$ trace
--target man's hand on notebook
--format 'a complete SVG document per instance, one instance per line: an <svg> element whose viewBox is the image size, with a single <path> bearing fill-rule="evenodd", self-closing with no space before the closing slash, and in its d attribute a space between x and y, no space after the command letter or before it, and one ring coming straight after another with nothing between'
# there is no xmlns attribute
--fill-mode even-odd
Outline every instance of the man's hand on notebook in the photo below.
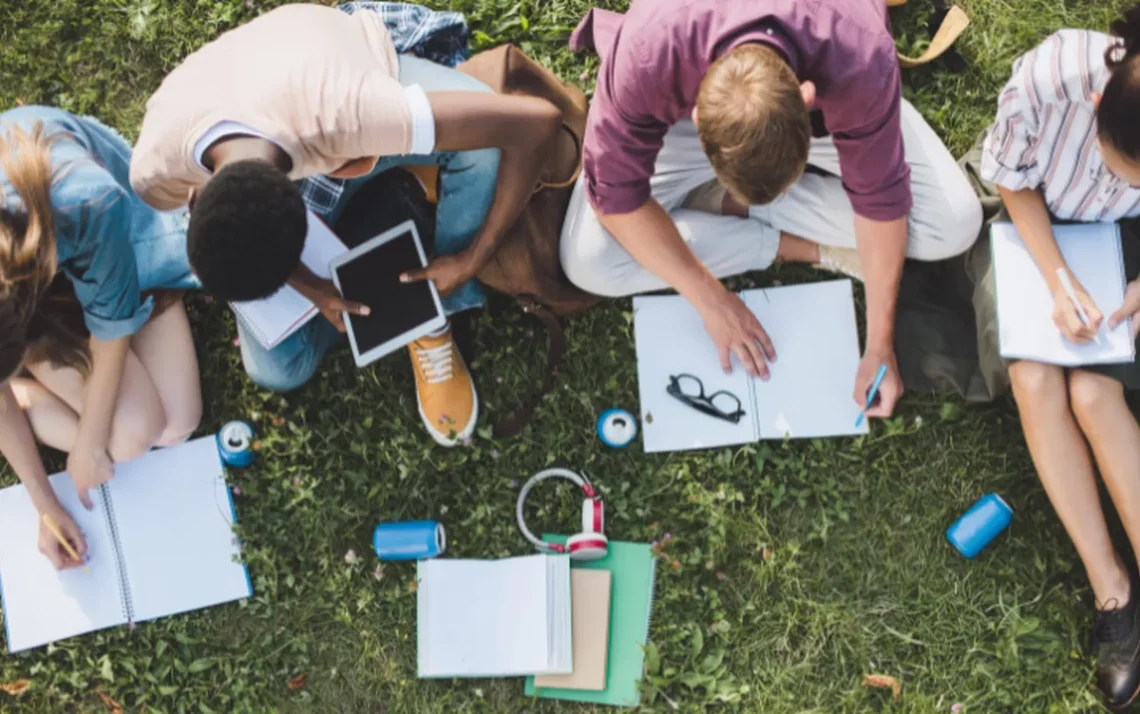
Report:
<svg viewBox="0 0 1140 714"><path fill-rule="evenodd" d="M893 349L880 350L868 348L860 361L856 377L854 399L861 409L867 406L867 401L881 366L886 365L886 370L877 393L866 411L867 418L889 418L893 413L894 408L904 392L904 388Z"/></svg>
<svg viewBox="0 0 1140 714"><path fill-rule="evenodd" d="M335 284L328 280L321 280L315 287L314 295L310 298L325 318L339 331L344 333L346 329L343 318L343 313L365 316L370 315L370 308L360 303L345 300L337 290Z"/></svg>
<svg viewBox="0 0 1140 714"><path fill-rule="evenodd" d="M1087 324L1083 321L1076 305L1059 281L1053 295L1054 299L1053 322L1067 339L1076 344L1084 344L1094 339L1100 327L1103 317L1095 302L1079 282L1073 279L1073 289L1083 309L1089 320Z"/></svg>
<svg viewBox="0 0 1140 714"><path fill-rule="evenodd" d="M425 280L433 281L439 293L445 296L461 285L474 277L474 273L471 269L471 261L463 254L453 256L443 256L434 258L426 268L408 271L400 276L401 282L411 282Z"/></svg>
<svg viewBox="0 0 1140 714"><path fill-rule="evenodd" d="M769 377L768 362L775 362L776 353L771 340L755 315L737 294L725 289L720 291L712 302L697 306L707 331L717 347L722 367L726 374L731 373L731 355L735 355L751 375L766 381Z"/></svg>
<svg viewBox="0 0 1140 714"><path fill-rule="evenodd" d="M1113 329L1126 319L1131 318L1131 333L1134 340L1140 332L1140 278L1128 283L1123 302L1120 308L1113 313L1109 320L1109 328Z"/></svg>
<svg viewBox="0 0 1140 714"><path fill-rule="evenodd" d="M38 543L39 551L50 560L56 569L60 570L82 566L87 550L87 544L82 530L66 510L59 505L46 511L43 515L48 515L79 556L80 560L75 560L58 540L42 517L40 519Z"/></svg>

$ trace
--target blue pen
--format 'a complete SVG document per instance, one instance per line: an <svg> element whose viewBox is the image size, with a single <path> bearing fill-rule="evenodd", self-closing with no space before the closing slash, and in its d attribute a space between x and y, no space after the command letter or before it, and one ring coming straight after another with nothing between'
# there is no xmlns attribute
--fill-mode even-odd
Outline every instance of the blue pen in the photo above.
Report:
<svg viewBox="0 0 1140 714"><path fill-rule="evenodd" d="M865 417L866 412L872 405L887 371L887 364L881 365L868 395L867 404L858 417L855 423L856 428L860 427Z"/></svg>

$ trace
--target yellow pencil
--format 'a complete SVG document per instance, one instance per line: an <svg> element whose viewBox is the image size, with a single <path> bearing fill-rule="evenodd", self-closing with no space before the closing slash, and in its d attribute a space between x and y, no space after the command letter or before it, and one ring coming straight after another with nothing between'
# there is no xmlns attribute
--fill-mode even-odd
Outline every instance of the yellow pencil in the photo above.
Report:
<svg viewBox="0 0 1140 714"><path fill-rule="evenodd" d="M44 514L42 518L44 523L53 534L74 561L82 563L82 560L74 548L64 535L58 526L49 514ZM91 573L86 565L82 565L83 570L88 573Z"/></svg>

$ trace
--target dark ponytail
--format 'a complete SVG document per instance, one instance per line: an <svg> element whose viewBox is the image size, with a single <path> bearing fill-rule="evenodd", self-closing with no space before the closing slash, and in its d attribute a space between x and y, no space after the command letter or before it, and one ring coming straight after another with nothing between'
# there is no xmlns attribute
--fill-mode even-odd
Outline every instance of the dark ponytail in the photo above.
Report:
<svg viewBox="0 0 1140 714"><path fill-rule="evenodd" d="M1097 113L1097 126L1099 138L1110 145L1125 158L1133 162L1140 162L1140 5L1138 5L1112 24L1109 31L1121 41L1114 42L1105 54L1105 63L1112 73L1105 87Z"/></svg>

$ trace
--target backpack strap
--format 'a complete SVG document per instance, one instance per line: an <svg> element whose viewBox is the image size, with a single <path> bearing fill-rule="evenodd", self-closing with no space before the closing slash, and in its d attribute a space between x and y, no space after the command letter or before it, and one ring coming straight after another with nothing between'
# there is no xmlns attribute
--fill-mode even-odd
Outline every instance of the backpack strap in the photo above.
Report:
<svg viewBox="0 0 1140 714"><path fill-rule="evenodd" d="M499 438L513 437L521 433L532 420L533 416L543 397L551 391L558 376L558 370L566 349L566 343L564 331L558 319L552 311L529 296L521 296L516 299L524 312L534 315L543 323L549 338L549 347L547 365L541 387L527 399L519 409L510 417L496 424L493 430L494 437Z"/></svg>
<svg viewBox="0 0 1140 714"><path fill-rule="evenodd" d="M917 57L911 57L898 53L900 65L905 69L913 68L929 63L946 53L970 23L970 19L962 9L956 5L949 8L932 38L927 50ZM906 0L888 0L888 6L896 6L905 4Z"/></svg>

